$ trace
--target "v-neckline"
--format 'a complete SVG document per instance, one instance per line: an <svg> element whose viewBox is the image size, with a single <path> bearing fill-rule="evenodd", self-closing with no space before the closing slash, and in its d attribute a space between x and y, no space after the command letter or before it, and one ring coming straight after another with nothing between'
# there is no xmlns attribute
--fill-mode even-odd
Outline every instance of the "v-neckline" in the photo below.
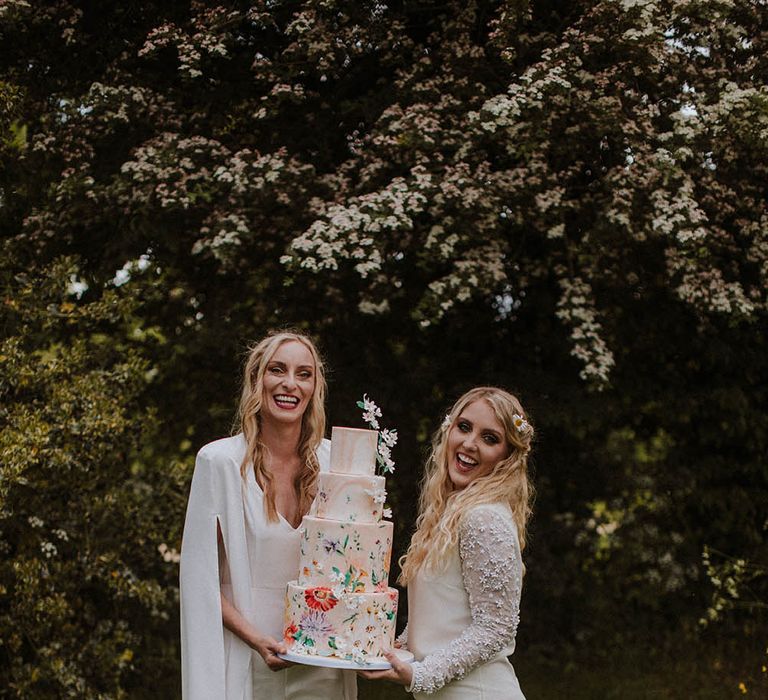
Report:
<svg viewBox="0 0 768 700"><path fill-rule="evenodd" d="M301 520L295 528L276 507L276 511L280 522L284 524L293 532L297 532L301 525ZM253 469L248 469L249 478L261 496L262 500L265 496L263 490L256 479Z"/></svg>

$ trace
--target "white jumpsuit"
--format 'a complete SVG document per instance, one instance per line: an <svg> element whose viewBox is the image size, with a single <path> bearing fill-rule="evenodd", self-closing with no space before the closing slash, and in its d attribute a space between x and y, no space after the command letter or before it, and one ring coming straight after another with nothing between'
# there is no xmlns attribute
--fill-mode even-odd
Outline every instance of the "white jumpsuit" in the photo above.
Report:
<svg viewBox="0 0 768 700"><path fill-rule="evenodd" d="M355 672L298 665L276 672L269 670L260 655L222 625L220 591L254 627L278 640L282 639L286 584L298 576L300 533L281 517L277 523L267 522L263 494L250 469L244 481L240 474L240 465L245 453L245 441L242 434L208 444L198 453L188 506L182 546L180 580L182 631L182 688L184 700L353 700L357 697ZM328 470L329 442L325 439L317 451L322 471ZM218 552L216 526L221 528L226 555L226 568Z"/></svg>

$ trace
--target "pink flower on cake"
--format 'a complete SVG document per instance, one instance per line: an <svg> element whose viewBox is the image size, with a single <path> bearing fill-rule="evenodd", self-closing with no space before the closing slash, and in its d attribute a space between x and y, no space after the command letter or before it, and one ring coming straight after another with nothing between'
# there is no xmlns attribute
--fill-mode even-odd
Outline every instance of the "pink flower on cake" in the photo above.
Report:
<svg viewBox="0 0 768 700"><path fill-rule="evenodd" d="M296 639L295 635L299 632L299 628L294 624L289 625L284 631L284 641L289 642L293 641Z"/></svg>
<svg viewBox="0 0 768 700"><path fill-rule="evenodd" d="M331 589L326 587L312 587L305 590L305 599L308 606L314 610L328 611L334 607L338 603L338 599L334 595Z"/></svg>

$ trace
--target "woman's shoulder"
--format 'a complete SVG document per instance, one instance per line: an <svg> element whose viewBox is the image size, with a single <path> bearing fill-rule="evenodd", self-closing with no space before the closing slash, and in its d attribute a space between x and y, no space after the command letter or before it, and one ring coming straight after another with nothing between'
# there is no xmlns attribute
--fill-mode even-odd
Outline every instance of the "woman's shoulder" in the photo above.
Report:
<svg viewBox="0 0 768 700"><path fill-rule="evenodd" d="M199 450L197 455L198 461L206 461L212 463L226 463L235 462L239 466L245 453L245 441L242 433L233 436L219 439L208 443Z"/></svg>
<svg viewBox="0 0 768 700"><path fill-rule="evenodd" d="M516 523L511 508L507 503L501 502L494 502L474 505L468 508L461 519L461 528L463 529L489 526L502 527L507 527L516 532L517 528Z"/></svg>
<svg viewBox="0 0 768 700"><path fill-rule="evenodd" d="M331 441L324 438L318 446L316 452L320 468L320 471L325 472L330 470L330 461Z"/></svg>

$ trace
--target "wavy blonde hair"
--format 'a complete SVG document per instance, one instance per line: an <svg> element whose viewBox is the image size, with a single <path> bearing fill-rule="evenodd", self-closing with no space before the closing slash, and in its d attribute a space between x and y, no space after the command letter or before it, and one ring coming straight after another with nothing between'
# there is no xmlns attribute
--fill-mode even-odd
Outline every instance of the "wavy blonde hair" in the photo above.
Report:
<svg viewBox="0 0 768 700"><path fill-rule="evenodd" d="M269 463L269 451L261 440L261 412L263 401L263 379L268 364L279 347L286 342L297 341L304 345L312 355L315 367L315 385L313 394L302 417L301 430L297 450L303 465L295 481L294 486L299 504L299 511L302 515L308 512L314 496L319 465L316 452L324 436L326 423L325 412L326 382L323 362L312 340L307 336L292 330L272 333L250 348L245 365L243 383L236 424L236 428L243 433L246 443L246 451L240 470L244 479L251 464L255 477L265 496L267 518L271 523L279 520Z"/></svg>
<svg viewBox="0 0 768 700"><path fill-rule="evenodd" d="M457 544L459 525L463 516L471 508L480 504L505 503L509 505L516 523L521 552L526 546L526 525L531 516L534 488L528 474L528 459L534 434L533 427L518 399L507 391L494 387L477 387L467 392L457 400L434 436L422 483L416 529L407 552L399 561L401 568L399 582L404 585L423 567L429 570L439 570L439 564L445 561L447 552ZM457 419L468 405L479 400L487 401L504 428L505 436L510 449L509 454L496 465L490 473L475 479L463 489L455 490L450 478L448 467L448 435ZM512 419L515 414L523 417L527 423L519 432Z"/></svg>

